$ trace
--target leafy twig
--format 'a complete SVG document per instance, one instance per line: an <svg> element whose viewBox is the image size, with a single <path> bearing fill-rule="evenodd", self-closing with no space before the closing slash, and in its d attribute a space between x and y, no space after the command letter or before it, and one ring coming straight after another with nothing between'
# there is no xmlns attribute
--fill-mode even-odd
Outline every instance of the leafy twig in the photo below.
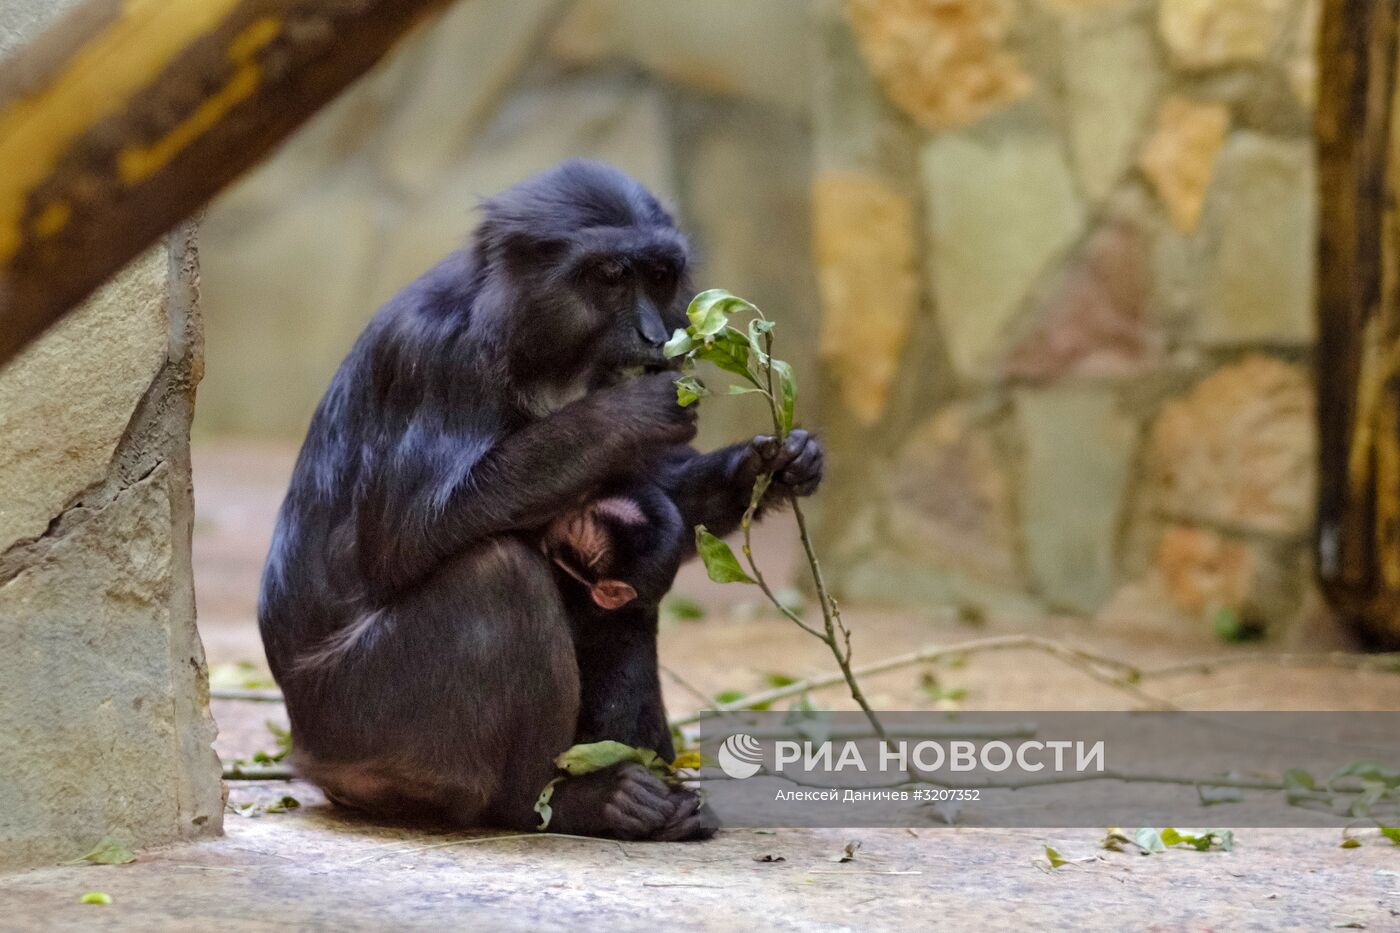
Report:
<svg viewBox="0 0 1400 933"><path fill-rule="evenodd" d="M732 387L731 392L761 394L766 398L778 444L784 443L792 430L796 385L789 364L772 356L774 323L766 319L756 306L725 291L713 288L696 296L686 311L691 325L676 332L666 346L667 357L681 357L687 367L702 359L743 378L749 385ZM854 701L865 714L876 734L884 739L885 729L864 695L851 666L851 636L828 589L800 504L794 499L791 504L823 620L821 630L807 623L777 598L758 567L752 549L751 522L772 482L771 472L758 476L741 523L744 536L743 550L752 575L742 572L729 548L701 526L697 528L697 546L712 579L718 582L751 582L757 584L765 596L786 618L828 646ZM677 381L678 401L684 407L709 393L694 377L686 376ZM746 333L729 325L730 315L737 313L752 314Z"/></svg>

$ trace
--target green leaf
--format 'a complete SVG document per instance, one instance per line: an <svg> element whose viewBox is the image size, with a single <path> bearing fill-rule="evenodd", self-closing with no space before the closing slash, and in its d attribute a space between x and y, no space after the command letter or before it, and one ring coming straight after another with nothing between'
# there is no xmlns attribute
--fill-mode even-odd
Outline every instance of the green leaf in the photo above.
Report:
<svg viewBox="0 0 1400 933"><path fill-rule="evenodd" d="M542 818L537 830L542 831L547 829L552 818L552 809L551 805L552 795L556 786L563 781L564 777L556 777L547 784L541 792L534 806L534 810Z"/></svg>
<svg viewBox="0 0 1400 933"><path fill-rule="evenodd" d="M1124 844L1135 845L1134 840L1123 829L1116 827L1109 827L1101 844L1103 848L1109 851L1122 852Z"/></svg>
<svg viewBox="0 0 1400 933"><path fill-rule="evenodd" d="M299 808L301 805L298 799L290 795L283 795L276 801L266 806L264 810L268 813L279 813Z"/></svg>
<svg viewBox="0 0 1400 933"><path fill-rule="evenodd" d="M663 347L663 354L667 359L685 355L690 352L694 345L694 340L685 329L677 329Z"/></svg>
<svg viewBox="0 0 1400 933"><path fill-rule="evenodd" d="M1342 777L1358 777L1361 781L1380 784L1387 788L1394 788L1400 785L1400 771L1393 770L1373 761L1356 761L1338 770L1331 775L1328 780L1329 785Z"/></svg>
<svg viewBox="0 0 1400 933"><path fill-rule="evenodd" d="M695 531L697 549L711 580L718 583L742 582L749 583L755 582L742 568L728 544L708 531L704 525L697 525Z"/></svg>
<svg viewBox="0 0 1400 933"><path fill-rule="evenodd" d="M136 857L125 845L111 837L105 837L89 852L79 860L95 864L119 865L133 862Z"/></svg>
<svg viewBox="0 0 1400 933"><path fill-rule="evenodd" d="M1053 847L1047 845L1043 847L1045 856L1050 865L1051 869L1057 869L1070 862L1064 857Z"/></svg>
<svg viewBox="0 0 1400 933"><path fill-rule="evenodd" d="M1395 845L1400 845L1400 827L1390 827L1380 826L1379 830L1381 834Z"/></svg>
<svg viewBox="0 0 1400 933"><path fill-rule="evenodd" d="M1223 641L1236 642L1244 639L1245 628L1238 612L1233 608L1226 606L1222 606L1215 609L1212 615L1212 627L1215 635Z"/></svg>
<svg viewBox="0 0 1400 933"><path fill-rule="evenodd" d="M719 332L727 325L729 316L736 313L746 312L758 315L758 309L750 303L723 289L711 289L700 293L691 301L687 309L687 316L691 323L691 335L698 337L709 337Z"/></svg>
<svg viewBox="0 0 1400 933"><path fill-rule="evenodd" d="M794 375L789 364L781 360L773 359L770 364L780 380L781 392L780 417L783 437L791 432L794 420L794 411L797 389Z"/></svg>
<svg viewBox="0 0 1400 933"><path fill-rule="evenodd" d="M1282 775L1282 782L1287 790L1296 790L1317 791L1317 785L1313 776L1305 770L1298 768L1293 768L1285 771Z"/></svg>
<svg viewBox="0 0 1400 933"><path fill-rule="evenodd" d="M692 352L693 359L706 361L729 373L740 376L756 386L758 382L749 368L750 349L743 334L731 327L726 327Z"/></svg>
<svg viewBox="0 0 1400 933"><path fill-rule="evenodd" d="M764 680L767 685L774 688L778 688L785 687L797 682L797 679L789 675L775 672L771 672L764 675Z"/></svg>
<svg viewBox="0 0 1400 933"><path fill-rule="evenodd" d="M113 902L110 895L104 892L94 891L83 894L80 899L80 903L86 904L109 905Z"/></svg>
<svg viewBox="0 0 1400 933"><path fill-rule="evenodd" d="M1166 851L1166 846L1161 836L1155 828L1145 827L1137 830L1134 835L1134 842L1143 850L1148 853L1159 853Z"/></svg>
<svg viewBox="0 0 1400 933"><path fill-rule="evenodd" d="M744 691L735 689L727 689L715 694L714 700L718 704L726 705L740 701L747 695Z"/></svg>
<svg viewBox="0 0 1400 933"><path fill-rule="evenodd" d="M691 621L704 619L706 613L704 607L694 599L679 595L671 594L661 603L661 612L672 619Z"/></svg>
<svg viewBox="0 0 1400 933"><path fill-rule="evenodd" d="M639 749L620 742L605 740L606 741L576 745L557 756L554 761L555 765L572 776L581 776L627 761L640 761Z"/></svg>
<svg viewBox="0 0 1400 933"><path fill-rule="evenodd" d="M682 407L687 407L700 399L709 395L709 391L699 380L692 376L686 376L674 381L677 388L677 403Z"/></svg>
<svg viewBox="0 0 1400 933"><path fill-rule="evenodd" d="M1339 845L1340 848L1348 849L1361 847L1362 844L1359 839L1349 836L1345 836Z"/></svg>
<svg viewBox="0 0 1400 933"><path fill-rule="evenodd" d="M694 749L682 752L670 763L670 767L674 770L686 769L689 770L695 770L701 768L704 762L700 751Z"/></svg>
<svg viewBox="0 0 1400 933"><path fill-rule="evenodd" d="M769 333L774 329L774 322L757 317L749 321L747 337L752 354L765 366L770 360L764 348L765 343L762 335Z"/></svg>
<svg viewBox="0 0 1400 933"><path fill-rule="evenodd" d="M728 389L728 394L732 396L738 395L755 393L766 394L766 390L755 386L750 386L730 385Z"/></svg>

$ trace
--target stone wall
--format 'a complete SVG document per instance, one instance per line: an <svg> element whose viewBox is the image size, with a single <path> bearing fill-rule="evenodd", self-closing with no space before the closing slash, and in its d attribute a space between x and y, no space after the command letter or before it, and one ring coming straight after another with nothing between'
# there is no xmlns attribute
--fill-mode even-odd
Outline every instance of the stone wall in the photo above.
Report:
<svg viewBox="0 0 1400 933"><path fill-rule="evenodd" d="M826 432L834 459L819 526L832 577L848 597L916 605L957 604L1022 614L1062 611L1127 619L1167 606L1170 624L1202 626L1221 605L1251 619L1286 620L1301 606L1313 470L1310 377L1313 200L1310 128L1316 0L581 0L475 0L452 9L211 209L204 234L211 373L201 398L200 429L300 434L332 371L378 303L468 236L474 200L570 154L613 160L673 201L696 242L700 287L721 285L754 299L780 321L780 344L803 380L805 417ZM707 400L703 442L716 442L762 424L748 399Z"/></svg>
<svg viewBox="0 0 1400 933"><path fill-rule="evenodd" d="M1316 0L831 0L822 4L815 107L818 159L813 205L824 335L821 347L835 466L823 530L831 575L849 598L961 604L1013 612L1054 610L1139 624L1150 618L1204 630L1215 617L1277 627L1297 614L1307 589L1306 532L1311 520L1314 433L1310 366L1314 212L1311 117Z"/></svg>
<svg viewBox="0 0 1400 933"><path fill-rule="evenodd" d="M220 830L223 806L219 764L213 752L203 652L195 628L190 549L193 510L188 449L194 390L203 366L193 225L145 254L0 372L0 758L0 866L79 858L107 835L135 848ZM66 5L48 0L0 1L0 58L35 33Z"/></svg>

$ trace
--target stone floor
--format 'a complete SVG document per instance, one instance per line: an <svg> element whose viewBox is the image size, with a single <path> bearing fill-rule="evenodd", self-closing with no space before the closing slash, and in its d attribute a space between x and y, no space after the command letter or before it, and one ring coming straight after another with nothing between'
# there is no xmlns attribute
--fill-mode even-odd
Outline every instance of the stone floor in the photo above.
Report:
<svg viewBox="0 0 1400 933"><path fill-rule="evenodd" d="M708 843L688 845L637 844L567 838L448 835L355 822L332 810L306 784L233 784L223 839L150 851L124 867L68 865L0 876L0 930L77 929L185 930L440 929L732 929L739 924L764 929L1068 928L1181 930L1400 929L1400 851L1375 837L1359 848L1341 849L1337 830L1240 830L1232 853L1175 851L1148 858L1099 850L1100 829L727 830ZM212 665L263 661L251 618L257 574L292 451L283 445L203 444L196 450L196 559L202 630ZM801 677L826 670L820 645L749 603L743 587L717 588L689 567L676 588L706 606L705 619L668 623L663 632L662 661L700 692L759 689L772 672ZM1028 629L1145 666L1229 653L1201 639L1102 633L1073 620L993 620L975 630L942 613L900 614L849 609L858 660L868 661L926 645ZM1154 682L1156 693L1183 705L1205 708L1400 709L1400 676L1286 668L1263 663ZM1124 706L1125 697L1046 657L1009 652L983 655L939 673L943 686L965 689L968 708L1112 709ZM273 747L266 721L284 722L279 706L216 702L220 751L227 759ZM866 689L876 707L928 707L915 668L869 679ZM286 793L302 804L288 812L238 816L240 804L274 802ZM1051 872L1036 863L1048 843L1070 858L1099 857ZM677 713L700 705L687 689L667 679L668 704ZM767 528L759 552L783 559L787 529ZM852 839L862 842L854 862L832 861ZM89 890L110 894L110 906L80 904ZM820 701L841 708L839 691L826 691Z"/></svg>

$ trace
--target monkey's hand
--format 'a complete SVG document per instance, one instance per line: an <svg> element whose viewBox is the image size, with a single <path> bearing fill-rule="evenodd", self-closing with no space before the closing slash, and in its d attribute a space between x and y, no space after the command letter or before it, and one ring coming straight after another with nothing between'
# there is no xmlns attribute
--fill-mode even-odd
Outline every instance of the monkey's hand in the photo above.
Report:
<svg viewBox="0 0 1400 933"><path fill-rule="evenodd" d="M805 497L815 492L822 478L824 466L824 453L821 443L804 429L794 429L782 444L775 436L761 435L753 438L744 452L737 473L737 479L747 490L762 473L773 473L773 482L767 497Z"/></svg>
<svg viewBox="0 0 1400 933"><path fill-rule="evenodd" d="M665 371L641 376L595 394L607 409L613 430L630 434L639 444L684 444L695 436L697 428L697 406L682 407L677 403L676 372Z"/></svg>

